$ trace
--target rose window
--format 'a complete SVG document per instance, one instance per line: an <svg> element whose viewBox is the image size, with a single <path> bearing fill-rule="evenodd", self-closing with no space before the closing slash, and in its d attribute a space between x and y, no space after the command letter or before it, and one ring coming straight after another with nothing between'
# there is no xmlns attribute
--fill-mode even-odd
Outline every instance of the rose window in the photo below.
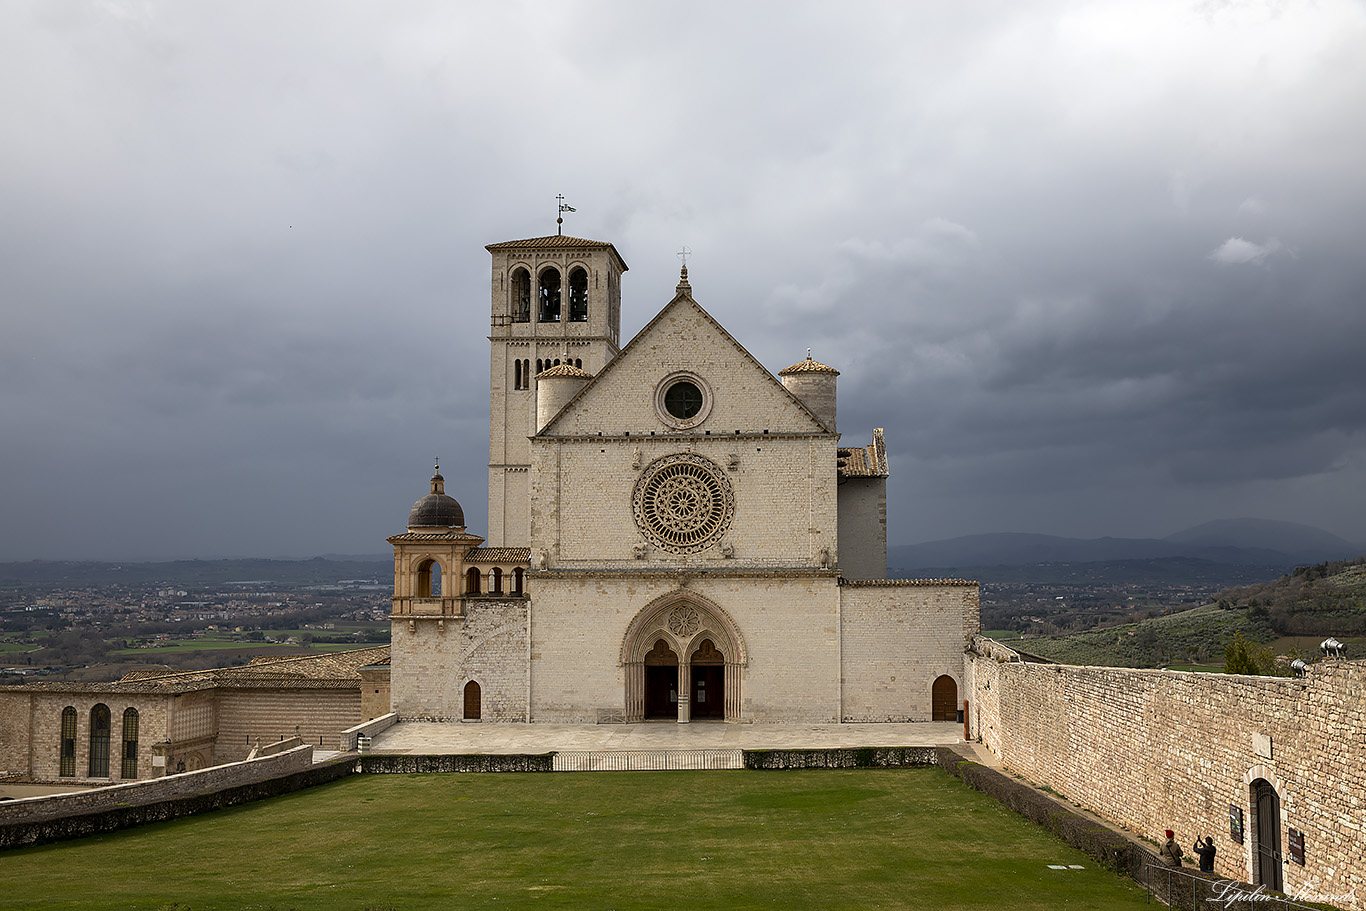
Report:
<svg viewBox="0 0 1366 911"><path fill-rule="evenodd" d="M634 490L633 506L636 523L648 540L667 551L680 554L695 552L718 543L730 525L735 504L732 488L718 466L703 457L691 454L679 454L657 460L644 471Z"/></svg>
<svg viewBox="0 0 1366 911"><path fill-rule="evenodd" d="M694 608L684 606L673 609L668 619L668 626L671 632L680 637L687 637L697 632L700 623L698 613Z"/></svg>

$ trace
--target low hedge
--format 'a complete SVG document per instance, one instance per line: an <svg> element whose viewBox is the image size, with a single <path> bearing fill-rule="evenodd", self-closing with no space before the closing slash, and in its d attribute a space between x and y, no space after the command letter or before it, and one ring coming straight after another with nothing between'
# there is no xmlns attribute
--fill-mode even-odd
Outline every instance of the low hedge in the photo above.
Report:
<svg viewBox="0 0 1366 911"><path fill-rule="evenodd" d="M505 755L481 754L420 755L366 754L360 756L356 763L359 772L370 774L397 774L475 772L553 772L553 753L538 754L511 754Z"/></svg>
<svg viewBox="0 0 1366 911"><path fill-rule="evenodd" d="M865 747L844 749L802 749L746 750L742 752L745 769L770 770L829 768L839 769L858 768L893 768L934 765L938 761L934 747Z"/></svg>

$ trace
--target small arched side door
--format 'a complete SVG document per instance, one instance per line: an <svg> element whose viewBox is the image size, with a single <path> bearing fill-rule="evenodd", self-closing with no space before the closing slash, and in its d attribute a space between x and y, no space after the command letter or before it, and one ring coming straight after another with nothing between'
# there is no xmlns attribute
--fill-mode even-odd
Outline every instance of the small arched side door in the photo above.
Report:
<svg viewBox="0 0 1366 911"><path fill-rule="evenodd" d="M957 721L957 683L950 675L942 675L934 681L932 688L932 721Z"/></svg>
<svg viewBox="0 0 1366 911"><path fill-rule="evenodd" d="M477 682L470 680L465 686L463 692L463 719L467 721L480 720L482 712L481 688Z"/></svg>

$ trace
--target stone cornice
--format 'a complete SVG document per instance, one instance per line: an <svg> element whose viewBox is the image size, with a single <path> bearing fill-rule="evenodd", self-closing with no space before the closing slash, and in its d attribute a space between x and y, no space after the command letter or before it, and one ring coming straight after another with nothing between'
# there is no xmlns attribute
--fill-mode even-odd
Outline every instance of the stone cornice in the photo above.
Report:
<svg viewBox="0 0 1366 911"><path fill-rule="evenodd" d="M898 579L876 580L855 580L841 579L841 585L848 587L938 587L943 586L976 587L980 584L976 581L954 578L930 578L928 579Z"/></svg>
<svg viewBox="0 0 1366 911"><path fill-rule="evenodd" d="M616 434L606 433L559 435L540 434L529 438L534 442L578 442L607 440L622 441L701 441L795 439L818 440L839 439L840 434L821 431L806 432L774 433L760 431L742 431L729 433L665 432L638 434L627 432Z"/></svg>
<svg viewBox="0 0 1366 911"><path fill-rule="evenodd" d="M581 569L563 568L532 570L528 575L528 580L540 580L575 578L599 578L628 577L632 579L659 579L673 582L685 588L690 582L706 579L731 578L769 578L782 580L818 578L839 579L839 572L835 570L806 567L739 567L719 569L695 567L681 568L657 568Z"/></svg>

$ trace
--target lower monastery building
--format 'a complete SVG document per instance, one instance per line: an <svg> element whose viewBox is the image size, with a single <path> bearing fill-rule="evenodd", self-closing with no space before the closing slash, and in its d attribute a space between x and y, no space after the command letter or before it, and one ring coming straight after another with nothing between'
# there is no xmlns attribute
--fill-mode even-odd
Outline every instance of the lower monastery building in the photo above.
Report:
<svg viewBox="0 0 1366 911"><path fill-rule="evenodd" d="M407 531L389 538L395 553L391 683L394 711L403 719L584 723L654 719L808 723L954 720L960 707L966 647L978 629L978 586L959 580L886 579L886 449L881 428L855 446L843 445L836 424L838 371L807 357L773 375L694 300L685 265L675 295L634 339L618 350L621 278L627 267L612 244L557 235L492 245L489 504L488 540L467 533L463 512L437 473L409 516Z"/></svg>

